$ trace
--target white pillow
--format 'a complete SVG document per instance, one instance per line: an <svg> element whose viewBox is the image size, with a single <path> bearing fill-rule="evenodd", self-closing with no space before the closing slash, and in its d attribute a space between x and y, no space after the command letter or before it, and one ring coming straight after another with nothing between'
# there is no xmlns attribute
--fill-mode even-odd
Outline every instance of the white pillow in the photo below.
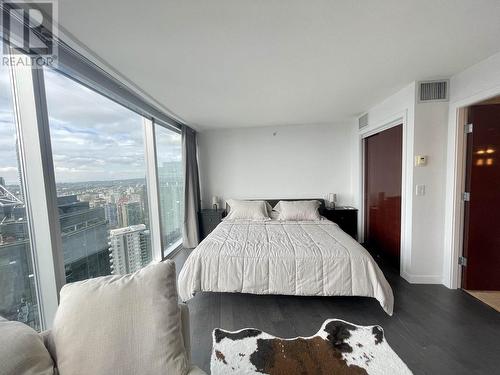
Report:
<svg viewBox="0 0 500 375"><path fill-rule="evenodd" d="M279 212L278 220L303 221L316 221L321 219L319 212L320 202L316 200L310 200L308 201L279 201L277 205L274 208L274 210Z"/></svg>
<svg viewBox="0 0 500 375"><path fill-rule="evenodd" d="M175 265L171 260L150 265L132 274L121 276L105 276L64 285L60 293L60 302L53 325L52 334L56 350L57 364L60 375L86 374L99 375L120 374L125 375L139 374L143 375L176 374L185 375L188 371L188 363L182 339L180 311L177 298Z"/></svg>
<svg viewBox="0 0 500 375"><path fill-rule="evenodd" d="M54 363L48 351L44 345L41 336L34 330L30 327L20 322L6 320L0 317L0 373L7 375L30 375L34 374L41 375L54 375Z"/></svg>
<svg viewBox="0 0 500 375"><path fill-rule="evenodd" d="M240 219L260 221L261 220L269 220L269 212L268 208L269 204L265 201L261 201L239 200L230 199L226 201L230 208L229 214L227 215L226 219Z"/></svg>

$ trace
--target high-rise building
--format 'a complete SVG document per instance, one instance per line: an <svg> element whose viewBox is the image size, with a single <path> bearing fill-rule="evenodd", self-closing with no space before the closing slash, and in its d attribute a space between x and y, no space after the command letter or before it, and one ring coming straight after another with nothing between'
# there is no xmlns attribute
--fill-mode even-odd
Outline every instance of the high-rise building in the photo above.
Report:
<svg viewBox="0 0 500 375"><path fill-rule="evenodd" d="M182 164L180 161L164 162L161 167L158 168L158 172L161 220L164 237L164 244L168 247L182 237L183 208L183 185Z"/></svg>
<svg viewBox="0 0 500 375"><path fill-rule="evenodd" d="M4 185L0 184L0 294L3 298L0 302L0 315L30 324L34 318L37 305L29 305L26 301L36 301L36 294L34 279L30 248L28 222L24 203L20 200L21 196L10 192ZM76 195L57 197L64 256L66 281L71 282L104 275L110 274L108 231L104 208L90 208L89 202L78 200ZM2 177L0 182L4 182Z"/></svg>
<svg viewBox="0 0 500 375"><path fill-rule="evenodd" d="M21 321L37 329L37 321L38 311L36 292L32 269L29 235L24 203L5 186L5 179L0 176L0 297L0 315L6 318Z"/></svg>
<svg viewBox="0 0 500 375"><path fill-rule="evenodd" d="M58 197L58 203L63 247L66 276L66 281L71 282L99 276L108 275L110 272L110 267L108 253L108 227L105 215L105 211L103 207L94 208L90 208L89 202L78 200L76 195Z"/></svg>
<svg viewBox="0 0 500 375"><path fill-rule="evenodd" d="M18 320L38 330L38 308L31 255L28 226L25 205L21 200L22 196L19 189L14 186L17 193L12 193L5 185L5 179L0 176L0 297L0 315L10 319Z"/></svg>
<svg viewBox="0 0 500 375"><path fill-rule="evenodd" d="M38 330L37 315L38 317L38 308L36 294L36 289L32 272L32 265L29 236L28 225L25 214L25 209L23 205L17 206L8 205L4 203L0 202L0 297L0 316L13 320L17 320L29 325Z"/></svg>
<svg viewBox="0 0 500 375"><path fill-rule="evenodd" d="M121 226L126 227L140 224L144 224L142 207L140 202L129 202L127 203L123 203L120 208L121 220Z"/></svg>
<svg viewBox="0 0 500 375"><path fill-rule="evenodd" d="M109 254L111 261L111 274L124 274L137 271L152 261L151 250L149 244L149 232L144 224L140 224L117 229L110 230L110 243Z"/></svg>
<svg viewBox="0 0 500 375"><path fill-rule="evenodd" d="M114 228L118 227L118 216L117 205L114 203L107 203L104 207L105 217L108 222L109 228Z"/></svg>

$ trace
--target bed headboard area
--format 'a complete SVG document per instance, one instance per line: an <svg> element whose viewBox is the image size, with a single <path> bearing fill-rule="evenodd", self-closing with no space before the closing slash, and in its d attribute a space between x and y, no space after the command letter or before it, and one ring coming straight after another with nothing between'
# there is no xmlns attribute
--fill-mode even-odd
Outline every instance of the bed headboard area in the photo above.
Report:
<svg viewBox="0 0 500 375"><path fill-rule="evenodd" d="M256 200L260 201L262 200L267 201L273 208L280 200L285 201L301 201L316 200L320 202L319 213L322 215L325 209L325 200L320 198L310 198L290 199L264 199L253 198L247 200ZM226 201L226 214L230 212L230 207L228 203Z"/></svg>

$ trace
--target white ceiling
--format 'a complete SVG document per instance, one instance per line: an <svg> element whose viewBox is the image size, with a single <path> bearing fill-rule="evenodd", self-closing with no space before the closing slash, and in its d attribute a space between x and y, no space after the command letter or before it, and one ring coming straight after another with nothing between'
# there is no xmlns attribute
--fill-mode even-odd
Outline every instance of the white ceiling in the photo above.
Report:
<svg viewBox="0 0 500 375"><path fill-rule="evenodd" d="M451 76L500 50L500 0L339 0L335 1L287 0L200 0L196 1L136 0L61 0L59 4L59 23L75 38L168 109L199 129L227 127L332 123L352 118L414 80Z"/></svg>

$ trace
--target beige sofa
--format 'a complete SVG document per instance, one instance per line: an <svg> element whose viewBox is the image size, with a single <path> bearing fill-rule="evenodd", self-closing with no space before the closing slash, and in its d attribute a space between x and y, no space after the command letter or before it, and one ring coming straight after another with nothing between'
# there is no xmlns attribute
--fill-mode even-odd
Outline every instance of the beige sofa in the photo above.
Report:
<svg viewBox="0 0 500 375"><path fill-rule="evenodd" d="M60 294L60 302L51 330L40 334L25 324L0 318L0 375L78 375L82 374L103 375L115 374L126 375L165 375L201 375L206 373L191 364L190 347L189 314L187 305L179 304L175 282L175 265L170 260L151 265L133 274L118 276L107 276L64 285Z"/></svg>
<svg viewBox="0 0 500 375"><path fill-rule="evenodd" d="M182 334L183 338L184 348L190 363L191 361L190 331L189 314L189 310L187 304L180 303L179 306L181 313ZM49 352L53 359L57 368L57 363L56 352L54 342L50 330L40 333L40 337L41 337L45 346ZM191 366L188 375L205 375L207 374L196 366ZM3 359L0 358L0 361L3 362Z"/></svg>

